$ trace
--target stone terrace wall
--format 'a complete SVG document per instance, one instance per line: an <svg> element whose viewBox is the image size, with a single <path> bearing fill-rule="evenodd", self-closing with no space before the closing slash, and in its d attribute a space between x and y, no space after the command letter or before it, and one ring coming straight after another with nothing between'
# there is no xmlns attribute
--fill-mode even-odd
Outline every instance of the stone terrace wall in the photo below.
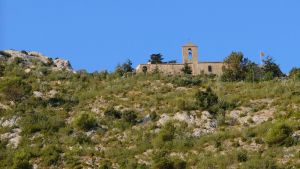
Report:
<svg viewBox="0 0 300 169"><path fill-rule="evenodd" d="M156 68L157 66L159 70L160 71L167 74L178 74L182 73L181 70L184 66L184 64L174 64L170 63L168 64L142 64L138 65L138 66L136 70L137 73L142 73L143 71L143 67L147 67L147 72L153 72Z"/></svg>
<svg viewBox="0 0 300 169"><path fill-rule="evenodd" d="M170 64L139 64L136 70L137 73L142 73L143 71L143 67L147 67L147 72L153 72L158 66L159 71L168 74L181 74L182 72L181 70L184 66L184 64L172 64L168 63ZM196 70L192 70L194 75L198 75L202 73L207 74L215 74L219 76L223 73L222 68L224 65L224 63L222 62L201 62L197 65L195 66ZM191 63L188 65L193 69L193 64ZM211 66L211 72L209 72L209 66Z"/></svg>

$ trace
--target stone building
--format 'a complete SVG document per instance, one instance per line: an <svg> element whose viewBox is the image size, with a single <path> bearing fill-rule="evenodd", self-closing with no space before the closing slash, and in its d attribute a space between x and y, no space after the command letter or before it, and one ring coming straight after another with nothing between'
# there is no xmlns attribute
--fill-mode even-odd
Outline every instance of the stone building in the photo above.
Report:
<svg viewBox="0 0 300 169"><path fill-rule="evenodd" d="M193 44L194 43L189 43L183 46L182 47L182 63L172 63L152 64L150 62L146 64L139 64L136 69L137 73L146 72L152 72L156 69L157 69L161 72L168 74L178 74L182 73L182 67L183 69L185 63L189 65L191 67L193 76L194 75L198 75L203 73L206 74L210 74L221 75L223 71L222 70L224 63L222 62L199 62L198 57L198 46Z"/></svg>

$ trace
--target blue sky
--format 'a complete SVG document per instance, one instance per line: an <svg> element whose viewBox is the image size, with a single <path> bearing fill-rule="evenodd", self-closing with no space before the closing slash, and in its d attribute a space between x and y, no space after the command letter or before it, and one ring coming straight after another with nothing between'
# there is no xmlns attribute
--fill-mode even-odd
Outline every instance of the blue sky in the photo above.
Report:
<svg viewBox="0 0 300 169"><path fill-rule="evenodd" d="M292 67L300 67L300 0L294 0L183 0L49 0L0 0L0 50L7 49L28 50L38 51L48 56L55 57L60 57L70 60L75 69L85 69L91 72L97 70L113 70L118 63L122 63L128 59L132 60L135 66L139 63L146 63L152 53L162 53L166 61L175 59L181 63L181 46L190 40L199 46L199 61L221 61L233 51L242 51L248 58L259 63L259 54L262 50L268 55L272 55L284 72L288 72Z"/></svg>

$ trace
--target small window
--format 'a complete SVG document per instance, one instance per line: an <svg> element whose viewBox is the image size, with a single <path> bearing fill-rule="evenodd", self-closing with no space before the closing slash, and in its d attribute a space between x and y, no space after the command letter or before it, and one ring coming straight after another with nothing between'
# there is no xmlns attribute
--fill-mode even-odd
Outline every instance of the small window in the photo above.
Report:
<svg viewBox="0 0 300 169"><path fill-rule="evenodd" d="M142 69L143 73L147 73L148 68L145 66L143 66Z"/></svg>
<svg viewBox="0 0 300 169"><path fill-rule="evenodd" d="M191 48L189 48L188 51L188 60L191 61L193 56L193 52Z"/></svg>
<svg viewBox="0 0 300 169"><path fill-rule="evenodd" d="M208 68L208 72L212 72L212 66L209 65Z"/></svg>

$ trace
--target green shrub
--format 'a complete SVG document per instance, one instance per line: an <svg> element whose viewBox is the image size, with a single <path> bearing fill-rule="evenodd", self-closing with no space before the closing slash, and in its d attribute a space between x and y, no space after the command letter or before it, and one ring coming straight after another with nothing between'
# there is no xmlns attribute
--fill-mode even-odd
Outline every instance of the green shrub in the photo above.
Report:
<svg viewBox="0 0 300 169"><path fill-rule="evenodd" d="M43 161L47 166L50 166L58 164L58 163L60 156L61 151L62 153L61 148L60 150L57 146L51 145L46 146L42 151Z"/></svg>
<svg viewBox="0 0 300 169"><path fill-rule="evenodd" d="M22 128L23 132L27 134L34 133L39 131L48 132L56 132L61 128L65 126L65 124L64 119L55 114L48 114L48 112L41 113L39 112L27 112L26 117L22 118L21 121Z"/></svg>
<svg viewBox="0 0 300 169"><path fill-rule="evenodd" d="M174 138L175 132L175 128L171 122L170 122L166 124L165 125L160 131L156 137L152 140L153 145L156 147L163 147L167 142L171 142Z"/></svg>
<svg viewBox="0 0 300 169"><path fill-rule="evenodd" d="M0 63L0 76L1 78L4 74L5 68L5 66Z"/></svg>
<svg viewBox="0 0 300 169"><path fill-rule="evenodd" d="M150 116L151 121L156 121L159 117L156 112L152 112L151 111Z"/></svg>
<svg viewBox="0 0 300 169"><path fill-rule="evenodd" d="M270 158L267 158L256 156L252 158L245 162L242 167L244 169L279 169L279 168L274 160Z"/></svg>
<svg viewBox="0 0 300 169"><path fill-rule="evenodd" d="M161 160L155 162L152 167L154 169L174 169L174 168L173 164L174 165L172 161L166 158L164 158L160 159Z"/></svg>
<svg viewBox="0 0 300 169"><path fill-rule="evenodd" d="M75 137L74 140L75 138L75 143L84 144L92 143L91 142L91 138L86 135L86 134L82 132L78 132Z"/></svg>
<svg viewBox="0 0 300 169"><path fill-rule="evenodd" d="M192 74L192 70L190 66L186 63L185 63L183 68L180 70L185 74Z"/></svg>
<svg viewBox="0 0 300 169"><path fill-rule="evenodd" d="M201 76L196 76L186 75L182 76L176 75L178 76L172 76L165 79L165 82L174 84L175 86L182 87L187 87L198 86L202 83Z"/></svg>
<svg viewBox="0 0 300 169"><path fill-rule="evenodd" d="M94 117L95 116L89 113L82 113L80 114L76 117L75 118L73 122L77 128L82 129L80 130L88 131L97 127L98 126L97 119Z"/></svg>
<svg viewBox="0 0 300 169"><path fill-rule="evenodd" d="M237 160L240 162L244 162L248 160L248 156L247 151L238 151L237 154Z"/></svg>
<svg viewBox="0 0 300 169"><path fill-rule="evenodd" d="M32 87L27 83L19 78L11 78L9 79L5 79L4 84L3 83L0 87L0 91L2 91L5 96L7 100L17 101L21 101L22 100L31 94L31 91Z"/></svg>
<svg viewBox="0 0 300 169"><path fill-rule="evenodd" d="M288 125L284 123L276 123L270 128L265 137L265 141L270 145L283 145L290 146L292 143L292 137L291 137L293 132L292 128Z"/></svg>
<svg viewBox="0 0 300 169"><path fill-rule="evenodd" d="M135 111L131 110L127 110L123 112L122 115L122 119L123 119L127 122L131 124L135 124L137 122L136 119L137 121L137 116Z"/></svg>
<svg viewBox="0 0 300 169"><path fill-rule="evenodd" d="M172 163L174 163L173 166L174 164L174 169L186 169L187 167L187 163L185 161L181 160L176 160Z"/></svg>
<svg viewBox="0 0 300 169"><path fill-rule="evenodd" d="M160 149L159 151L155 151L152 156L152 161L151 168L156 169L174 169L173 162L169 159L167 155L168 153L167 151L163 150Z"/></svg>
<svg viewBox="0 0 300 169"><path fill-rule="evenodd" d="M213 92L211 88L207 88L206 91L200 91L199 89L195 95L196 99L196 103L198 107L204 110L212 110L213 106L217 105L218 103L218 96Z"/></svg>
<svg viewBox="0 0 300 169"><path fill-rule="evenodd" d="M15 153L14 156L13 160L13 164L12 168L15 169L32 169L32 165L29 162L30 159L32 155L31 154L28 150L22 150L20 151Z"/></svg>
<svg viewBox="0 0 300 169"><path fill-rule="evenodd" d="M104 115L107 117L111 117L115 119L120 119L121 117L121 113L119 111L115 110L116 109L112 106L108 107L104 112Z"/></svg>

